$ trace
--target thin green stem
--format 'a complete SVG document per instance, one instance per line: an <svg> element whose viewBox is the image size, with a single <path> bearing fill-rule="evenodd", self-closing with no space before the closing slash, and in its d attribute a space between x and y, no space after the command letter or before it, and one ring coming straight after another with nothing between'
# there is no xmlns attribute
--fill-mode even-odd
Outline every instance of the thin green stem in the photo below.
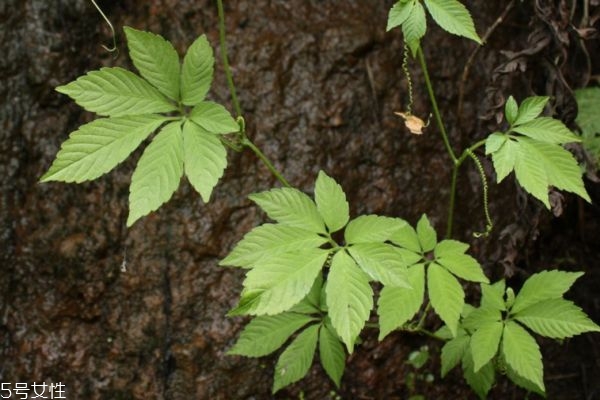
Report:
<svg viewBox="0 0 600 400"><path fill-rule="evenodd" d="M432 106L434 115L443 140L447 151L451 158L454 163L457 163L457 158L450 144L448 136L445 128L443 122L436 99L430 79L425 59L423 53L422 49L419 47L417 54L424 76L425 82L428 92Z"/></svg>
<svg viewBox="0 0 600 400"><path fill-rule="evenodd" d="M219 37L221 54L227 81L232 100L233 106L237 117L242 115L241 108L237 97L236 90L228 58L226 37L225 26L225 22L223 4L222 0L217 0L218 13L219 23Z"/></svg>
<svg viewBox="0 0 600 400"><path fill-rule="evenodd" d="M242 139L242 145L243 145L251 149L259 158L265 165L269 170L282 184L287 187L292 187L292 186L275 167L271 162L257 146L248 138L245 135Z"/></svg>

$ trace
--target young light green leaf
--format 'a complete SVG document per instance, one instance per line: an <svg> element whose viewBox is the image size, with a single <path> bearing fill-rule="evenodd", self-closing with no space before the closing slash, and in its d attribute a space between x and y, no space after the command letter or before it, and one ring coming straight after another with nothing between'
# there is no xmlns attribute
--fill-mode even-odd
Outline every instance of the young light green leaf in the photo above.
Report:
<svg viewBox="0 0 600 400"><path fill-rule="evenodd" d="M441 378L445 377L449 371L459 364L465 353L469 347L470 338L464 331L459 329L457 336L445 343L441 351Z"/></svg>
<svg viewBox="0 0 600 400"><path fill-rule="evenodd" d="M496 322L501 321L502 317L500 310L492 307L488 307L482 306L474 309L466 315L463 315L462 327L471 332L475 331L484 325L489 324Z"/></svg>
<svg viewBox="0 0 600 400"><path fill-rule="evenodd" d="M489 283L488 279L485 275L478 261L472 257L466 254L454 253L456 254L447 254L439 258L436 258L436 262L444 267L453 274L465 280L473 282Z"/></svg>
<svg viewBox="0 0 600 400"><path fill-rule="evenodd" d="M293 188L278 188L263 192L249 195L249 198L265 211L270 218L283 224L303 228L318 233L326 233L324 222L316 207L315 203L305 193Z"/></svg>
<svg viewBox="0 0 600 400"><path fill-rule="evenodd" d="M508 321L505 325L502 342L502 353L507 363L517 374L533 383L543 391L545 391L543 379L543 370L542 357L538 346L534 338L523 328L514 321Z"/></svg>
<svg viewBox="0 0 600 400"><path fill-rule="evenodd" d="M349 206L342 188L337 182L322 171L319 172L315 185L315 201L317 208L330 232L334 232L339 230L347 224L349 219Z"/></svg>
<svg viewBox="0 0 600 400"><path fill-rule="evenodd" d="M521 187L538 199L550 210L548 191L549 182L544 161L537 149L535 141L529 144L523 139L517 141L514 168L516 177Z"/></svg>
<svg viewBox="0 0 600 400"><path fill-rule="evenodd" d="M494 383L495 379L495 370L493 365L491 362L482 367L478 372L475 372L474 367L473 355L470 348L467 348L462 360L462 366L465 379L474 392L483 400L487 398L487 395Z"/></svg>
<svg viewBox="0 0 600 400"><path fill-rule="evenodd" d="M50 169L39 179L43 182L49 181L80 182L94 179L113 169L138 147L141 142L145 139L165 121L164 117L153 115L106 118L98 119L82 126L78 130L71 133L69 138L62 145Z"/></svg>
<svg viewBox="0 0 600 400"><path fill-rule="evenodd" d="M320 362L328 375L333 381L338 388L339 388L345 365L345 354L343 346L339 339L330 322L328 322L321 326L319 336L319 348Z"/></svg>
<svg viewBox="0 0 600 400"><path fill-rule="evenodd" d="M410 288L410 284L408 282L406 265L403 262L392 246L384 243L358 243L348 248L349 252L356 262L373 280L378 281L387 286Z"/></svg>
<svg viewBox="0 0 600 400"><path fill-rule="evenodd" d="M137 30L130 27L123 27L127 38L129 53L133 63L140 73L140 75L165 95L171 99L177 101L179 100L180 86L180 63L178 55L172 44L159 35L149 32Z"/></svg>
<svg viewBox="0 0 600 400"><path fill-rule="evenodd" d="M464 254L468 250L469 246L468 244L458 241L449 239L443 240L437 244L434 250L434 254L436 258L440 258L453 255L460 254Z"/></svg>
<svg viewBox="0 0 600 400"><path fill-rule="evenodd" d="M375 242L384 242L390 239L398 231L409 225L403 219L372 215L362 215L349 222L345 230L345 241L349 244Z"/></svg>
<svg viewBox="0 0 600 400"><path fill-rule="evenodd" d="M499 150L509 138L507 134L500 132L495 132L490 134L486 140L485 145L485 154L488 155L493 153Z"/></svg>
<svg viewBox="0 0 600 400"><path fill-rule="evenodd" d="M503 328L503 323L500 321L496 321L481 325L471 337L470 346L474 364L473 363L474 372L478 372L483 367L491 361L498 351L499 344L502 336Z"/></svg>
<svg viewBox="0 0 600 400"><path fill-rule="evenodd" d="M546 393L534 383L522 377L518 374L504 361L504 370L507 376L512 382L530 392L536 393L546 399Z"/></svg>
<svg viewBox="0 0 600 400"><path fill-rule="evenodd" d="M212 83L213 75L214 58L212 49L205 35L200 35L189 48L184 58L181 74L181 99L183 104L189 106L193 106L198 104L203 101Z"/></svg>
<svg viewBox="0 0 600 400"><path fill-rule="evenodd" d="M434 249L437 243L437 234L435 230L431 225L428 219L426 214L423 214L417 224L416 229L417 234L421 247L424 252L428 252Z"/></svg>
<svg viewBox="0 0 600 400"><path fill-rule="evenodd" d="M286 349L279 358L275 368L273 388L272 389L273 394L282 388L303 378L307 373L312 363L318 340L319 325L315 324L310 326L300 333L296 338Z"/></svg>
<svg viewBox="0 0 600 400"><path fill-rule="evenodd" d="M416 1L409 15L402 25L404 40L411 50L413 57L415 56L420 46L420 39L426 34L426 18L425 11L420 1Z"/></svg>
<svg viewBox="0 0 600 400"><path fill-rule="evenodd" d="M600 332L600 327L590 320L586 314L577 306L571 302L560 298L544 300L524 309L515 314L514 318L525 325L533 331L543 336L558 339L563 339L586 332Z"/></svg>
<svg viewBox="0 0 600 400"><path fill-rule="evenodd" d="M306 315L294 313L284 313L272 316L262 316L256 317L245 327L236 343L227 353L229 355L240 355L250 357L261 357L270 354L283 345L294 332L310 322L317 319Z"/></svg>
<svg viewBox="0 0 600 400"><path fill-rule="evenodd" d="M501 147L496 152L492 153L492 159L496 175L497 182L499 183L514 170L517 159L517 155L519 151L518 143L506 136L506 139ZM490 136L488 140L492 137Z"/></svg>
<svg viewBox="0 0 600 400"><path fill-rule="evenodd" d="M421 254L422 252L421 245L417 233L413 227L406 223L404 226L393 233L390 238L391 242L395 244L413 252Z"/></svg>
<svg viewBox="0 0 600 400"><path fill-rule="evenodd" d="M513 96L509 96L509 97L505 104L505 116L508 123L512 126L514 123L518 115L518 105L516 101Z"/></svg>
<svg viewBox="0 0 600 400"><path fill-rule="evenodd" d="M184 168L185 174L193 187L201 196L204 202L208 202L214 188L223 174L224 170L227 165L227 153L225 148L218 137L206 131L191 121L186 121L183 126L184 158Z"/></svg>
<svg viewBox="0 0 600 400"><path fill-rule="evenodd" d="M481 304L482 308L488 308L495 309L501 311L505 311L506 309L504 298L505 290L505 281L501 280L491 285L487 284L481 284L481 289L482 293Z"/></svg>
<svg viewBox="0 0 600 400"><path fill-rule="evenodd" d="M130 115L140 115L173 111L177 108L154 87L134 73L118 67L104 68L89 73L66 85L57 87L55 90L70 97L79 105L88 111L96 113L100 115L116 117Z"/></svg>
<svg viewBox="0 0 600 400"><path fill-rule="evenodd" d="M516 126L512 128L513 131L529 137L538 141L555 144L562 144L572 142L579 142L580 138L574 134L559 120L547 117L541 117Z"/></svg>
<svg viewBox="0 0 600 400"><path fill-rule="evenodd" d="M247 273L244 283L245 290L259 293L253 305L246 313L254 315L274 315L288 310L301 301L310 291L328 256L328 251L321 249L308 249L302 252L292 253L283 253L265 260Z"/></svg>
<svg viewBox="0 0 600 400"><path fill-rule="evenodd" d="M467 9L461 3L456 0L425 0L425 4L429 12L438 25L448 32L453 34L471 39L481 45L481 40L476 32L473 21Z"/></svg>
<svg viewBox="0 0 600 400"><path fill-rule="evenodd" d="M323 287L323 277L322 273L319 273L309 292L302 301L297 304L290 309L290 312L293 312L307 314L312 314L319 313L323 311L320 306L321 302L321 294Z"/></svg>
<svg viewBox="0 0 600 400"><path fill-rule="evenodd" d="M380 327L379 340L383 340L389 333L398 328L411 319L419 310L423 302L425 286L425 273L423 264L418 264L408 268L407 274L408 282L411 286L411 288L384 286L379 296L377 312L379 317L379 325Z"/></svg>
<svg viewBox="0 0 600 400"><path fill-rule="evenodd" d="M262 260L287 252L298 252L304 249L311 248L317 248L328 241L327 239L313 232L301 228L279 224L264 224L247 233L244 237L236 246L228 256L219 263L221 265L234 266L247 268L251 268L259 264Z"/></svg>
<svg viewBox="0 0 600 400"><path fill-rule="evenodd" d="M530 276L523 285L515 300L511 310L511 314L515 314L536 303L545 300L561 298L563 295L583 273L581 272L570 272L553 270L551 271L543 271Z"/></svg>
<svg viewBox="0 0 600 400"><path fill-rule="evenodd" d="M428 291L431 303L435 311L446 324L454 336L456 336L460 316L464 303L464 292L461 286L455 278L441 266L433 262L428 268L427 275L427 281Z"/></svg>
<svg viewBox="0 0 600 400"><path fill-rule="evenodd" d="M225 134L239 131L240 127L231 115L222 105L209 101L202 101L193 108L190 114L189 118L194 122L207 131L216 134Z"/></svg>
<svg viewBox="0 0 600 400"><path fill-rule="evenodd" d="M394 249L395 251L401 259L404 265L409 266L416 264L423 260L423 256L408 249L395 247Z"/></svg>
<svg viewBox="0 0 600 400"><path fill-rule="evenodd" d="M140 218L157 209L164 203L169 200L178 187L183 173L183 143L181 131L181 122L177 121L167 125L157 135L146 149L139 161L131 180L129 200L130 210L126 226L131 226Z"/></svg>
<svg viewBox="0 0 600 400"><path fill-rule="evenodd" d="M544 96L534 96L525 99L520 106L516 120L511 125L513 126L523 124L533 120L539 116L542 112L550 97Z"/></svg>
<svg viewBox="0 0 600 400"><path fill-rule="evenodd" d="M389 31L394 28L403 24L411 13L415 5L415 0L406 1L398 0L390 10L388 18L386 31Z"/></svg>
<svg viewBox="0 0 600 400"><path fill-rule="evenodd" d="M338 251L333 258L330 269L326 289L326 299L333 327L347 347L349 353L352 353L355 342L366 321L369 317L370 311L373 307L373 291L369 283L369 277L357 266L352 258L344 251Z"/></svg>

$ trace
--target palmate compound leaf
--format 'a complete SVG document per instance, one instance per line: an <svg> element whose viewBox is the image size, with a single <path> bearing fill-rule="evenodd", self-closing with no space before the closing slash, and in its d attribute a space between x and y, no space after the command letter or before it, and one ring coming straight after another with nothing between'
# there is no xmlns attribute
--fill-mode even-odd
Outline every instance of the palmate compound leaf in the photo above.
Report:
<svg viewBox="0 0 600 400"><path fill-rule="evenodd" d="M104 68L89 73L66 85L57 87L57 91L70 97L79 105L88 111L96 113L100 115L116 117L130 115L139 115L175 111L177 107L146 81L130 71L118 67Z"/></svg>
<svg viewBox="0 0 600 400"><path fill-rule="evenodd" d="M341 229L348 223L349 217L349 206L342 188L337 182L322 171L319 172L315 185L315 202L318 210L330 232L335 232Z"/></svg>
<svg viewBox="0 0 600 400"><path fill-rule="evenodd" d="M143 115L139 116L119 117L98 119L82 126L71 134L69 138L62 145L53 163L47 172L39 179L43 182L49 181L80 182L95 179L114 168L138 147L140 143L162 124L167 120L159 115Z"/></svg>
<svg viewBox="0 0 600 400"><path fill-rule="evenodd" d="M452 338L443 345L441 352L441 378L445 377L447 373L460 363L466 351L469 349L470 337L464 330L459 328L456 337Z"/></svg>
<svg viewBox="0 0 600 400"><path fill-rule="evenodd" d="M413 0L406 1L398 0L390 10L388 17L386 32L390 30L403 24L410 15L415 5L415 1Z"/></svg>
<svg viewBox="0 0 600 400"><path fill-rule="evenodd" d="M417 264L408 268L407 273L408 282L411 288L402 287L384 286L379 295L377 312L379 317L379 324L380 328L379 339L381 341L390 333L412 319L419 310L423 302L425 287L425 271L424 264Z"/></svg>
<svg viewBox="0 0 600 400"><path fill-rule="evenodd" d="M515 314L536 303L545 300L561 298L566 291L572 286L577 279L584 274L581 272L570 272L553 270L551 271L544 271L531 275L524 284L516 297L511 310L511 314Z"/></svg>
<svg viewBox="0 0 600 400"><path fill-rule="evenodd" d="M378 281L387 286L401 287L410 288L408 281L406 265L401 258L393 246L383 243L358 243L348 248L349 253L362 270L368 274L372 280Z"/></svg>
<svg viewBox="0 0 600 400"><path fill-rule="evenodd" d="M316 318L303 314L289 312L271 316L259 316L254 318L245 327L236 343L227 353L230 355L240 355L250 357L261 357L272 353L284 344L293 333L308 323L316 320Z"/></svg>
<svg viewBox="0 0 600 400"><path fill-rule="evenodd" d="M176 121L165 126L156 136L143 153L133 174L130 189L129 202L130 210L126 226L132 226L139 218L157 209L164 203L169 200L178 187L183 173L183 140L181 132L181 121Z"/></svg>
<svg viewBox="0 0 600 400"><path fill-rule="evenodd" d="M303 330L281 354L275 367L274 380L272 392L275 393L282 388L303 378L309 370L312 363L318 340L319 328L319 324L314 324Z"/></svg>
<svg viewBox="0 0 600 400"><path fill-rule="evenodd" d="M214 60L213 51L205 35L200 35L192 44L188 49L183 61L183 65L181 71L181 100L184 105L191 106L197 105L203 101L212 83L213 75Z"/></svg>
<svg viewBox="0 0 600 400"><path fill-rule="evenodd" d="M326 287L326 300L333 327L346 345L348 352L352 353L355 342L367 319L373 306L373 291L369 283L369 276L359 268L354 261L345 251L341 250L334 255L331 264Z"/></svg>
<svg viewBox="0 0 600 400"><path fill-rule="evenodd" d="M255 228L244 236L244 237L236 246L226 258L218 264L223 265L250 268L260 264L261 260L287 252L296 252L308 248L317 248L328 241L327 239L313 232L301 228L279 224L264 224Z"/></svg>
<svg viewBox="0 0 600 400"><path fill-rule="evenodd" d="M586 332L600 332L600 327L590 320L586 314L577 306L571 302L566 300L557 298L555 299L544 300L534 304L520 311L514 315L514 318L525 325L534 332L540 335L556 339L563 339Z"/></svg>
<svg viewBox="0 0 600 400"><path fill-rule="evenodd" d="M311 200L309 196L298 190L293 188L278 188L263 192L249 195L249 198L257 204L272 219L282 224L301 228L318 233L326 233L325 226L323 219L319 213L315 203Z"/></svg>
<svg viewBox="0 0 600 400"><path fill-rule="evenodd" d="M192 109L189 118L194 122L207 131L216 134L225 134L239 131L240 127L232 116L222 105L208 101L202 101Z"/></svg>
<svg viewBox="0 0 600 400"><path fill-rule="evenodd" d="M481 45L481 40L476 32L473 21L467 9L457 0L425 0L425 4L430 14L438 25L448 32L453 34L471 39Z"/></svg>
<svg viewBox="0 0 600 400"><path fill-rule="evenodd" d="M483 324L475 331L471 338L470 345L473 361L473 367L475 372L479 372L481 368L488 364L497 353L503 330L504 325L500 320Z"/></svg>
<svg viewBox="0 0 600 400"><path fill-rule="evenodd" d="M538 346L535 340L527 331L514 321L508 321L505 325L502 341L501 351L506 362L513 370L517 374L523 378L531 382L543 392L545 392L543 377L543 370L542 357Z"/></svg>
<svg viewBox="0 0 600 400"><path fill-rule="evenodd" d="M427 273L427 280L428 292L431 303L435 311L446 324L454 336L456 336L458 327L458 323L464 303L464 292L461 286L454 276L447 271L441 266L435 263L431 263L428 268Z"/></svg>
<svg viewBox="0 0 600 400"><path fill-rule="evenodd" d="M417 52L420 47L420 40L426 33L427 24L425 10L420 1L416 1L409 15L402 25L402 29L405 42L409 47L413 56L416 56Z"/></svg>
<svg viewBox="0 0 600 400"><path fill-rule="evenodd" d="M328 375L338 387L340 386L341 378L344 372L346 355L343 346L338 337L329 319L325 319L325 323L321 326L319 334L319 350L320 362Z"/></svg>
<svg viewBox="0 0 600 400"><path fill-rule="evenodd" d="M149 32L137 30L130 27L125 27L124 30L127 37L129 52L131 58L140 75L165 95L171 99L177 101L179 100L180 86L180 61L177 53L172 44L159 35Z"/></svg>
<svg viewBox="0 0 600 400"><path fill-rule="evenodd" d="M321 249L307 249L299 252L281 254L266 259L258 266L249 271L244 282L244 292L240 301L241 313L253 315L274 315L288 310L301 301L310 291L328 256L328 251ZM246 307L245 293L250 295L251 304ZM234 310L230 315L238 314Z"/></svg>
<svg viewBox="0 0 600 400"><path fill-rule="evenodd" d="M403 220L398 218L394 218L375 215L362 215L349 222L344 233L345 240L347 244L378 242L384 242L388 240L399 230L409 225Z"/></svg>
<svg viewBox="0 0 600 400"><path fill-rule="evenodd" d="M223 174L224 170L227 165L227 153L225 147L217 136L201 128L191 121L186 121L183 126L184 162L184 168L185 174L193 187L201 196L204 202L208 202L214 188Z"/></svg>

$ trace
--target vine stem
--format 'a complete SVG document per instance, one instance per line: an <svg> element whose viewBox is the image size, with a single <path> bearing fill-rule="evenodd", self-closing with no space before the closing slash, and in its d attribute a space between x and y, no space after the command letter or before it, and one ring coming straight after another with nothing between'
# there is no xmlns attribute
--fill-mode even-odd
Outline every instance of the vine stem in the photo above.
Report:
<svg viewBox="0 0 600 400"><path fill-rule="evenodd" d="M228 58L225 26L224 9L222 0L217 0L219 27L219 37L221 54L227 81L233 104L237 118L242 115L240 104L238 100L235 86Z"/></svg>
<svg viewBox="0 0 600 400"><path fill-rule="evenodd" d="M422 49L420 46L417 51L417 56L424 76L425 82L432 106L434 115L440 132L442 136L446 149L452 160L455 165L458 160L450 144L446 130L444 126L443 122L436 99L430 79L425 59L423 53Z"/></svg>
<svg viewBox="0 0 600 400"><path fill-rule="evenodd" d="M293 187L285 178L275 167L271 162L259 148L248 138L245 135L242 139L242 144L247 147L251 149L259 158L265 165L268 169L277 179L280 183L286 187Z"/></svg>

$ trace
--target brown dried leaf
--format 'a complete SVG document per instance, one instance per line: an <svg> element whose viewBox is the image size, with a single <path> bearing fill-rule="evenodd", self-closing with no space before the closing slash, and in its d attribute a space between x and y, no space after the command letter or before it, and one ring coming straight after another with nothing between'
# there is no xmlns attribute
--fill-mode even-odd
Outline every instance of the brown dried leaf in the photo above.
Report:
<svg viewBox="0 0 600 400"><path fill-rule="evenodd" d="M404 120L405 125L408 130L413 134L421 135L423 132L423 128L427 126L425 122L421 119L409 113L395 112L395 114L401 116Z"/></svg>

